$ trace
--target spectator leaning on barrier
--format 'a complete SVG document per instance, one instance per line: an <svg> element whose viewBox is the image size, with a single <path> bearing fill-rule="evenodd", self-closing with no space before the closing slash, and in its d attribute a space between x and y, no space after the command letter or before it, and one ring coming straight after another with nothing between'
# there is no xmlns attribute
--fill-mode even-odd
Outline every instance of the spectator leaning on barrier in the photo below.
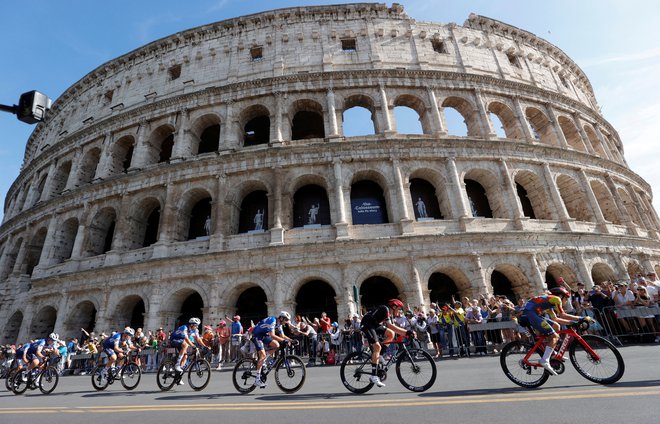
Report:
<svg viewBox="0 0 660 424"><path fill-rule="evenodd" d="M473 299L470 304L465 316L469 331L472 336L472 341L475 348L475 354L482 355L486 355L487 353L485 338L482 330L472 331L469 325L480 324L483 322L483 316L477 299Z"/></svg>
<svg viewBox="0 0 660 424"><path fill-rule="evenodd" d="M218 338L218 363L217 370L221 369L222 364L230 360L230 343L231 331L227 325L226 320L221 320L218 325L216 329L216 334Z"/></svg>
<svg viewBox="0 0 660 424"><path fill-rule="evenodd" d="M453 309L450 304L448 306L453 314L454 322L454 329L457 336L457 343L459 347L458 355L462 356L469 356L470 354L469 350L470 342L467 329L467 323L466 323L464 306L462 302L456 301L452 298Z"/></svg>
<svg viewBox="0 0 660 424"><path fill-rule="evenodd" d="M441 351L441 346L440 342L439 329L440 325L438 321L438 317L434 308L434 304L432 304L432 307L429 311L429 315L427 319L427 327L430 339L432 346L436 353L435 358L439 358Z"/></svg>

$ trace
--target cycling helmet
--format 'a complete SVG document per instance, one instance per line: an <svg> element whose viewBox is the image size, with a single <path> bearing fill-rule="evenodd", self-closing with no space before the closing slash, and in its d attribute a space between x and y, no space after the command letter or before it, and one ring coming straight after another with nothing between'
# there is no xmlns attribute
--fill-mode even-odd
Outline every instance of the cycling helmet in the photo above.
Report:
<svg viewBox="0 0 660 424"><path fill-rule="evenodd" d="M571 295L570 294L565 288L561 287L555 287L549 290L550 294L561 297L562 298L567 298Z"/></svg>
<svg viewBox="0 0 660 424"><path fill-rule="evenodd" d="M130 327L126 327L123 332L123 333L128 335L132 337L135 335L135 331L131 328Z"/></svg>
<svg viewBox="0 0 660 424"><path fill-rule="evenodd" d="M392 307L397 306L395 307L403 308L404 306L402 302L398 299L390 299L388 302L388 306Z"/></svg>
<svg viewBox="0 0 660 424"><path fill-rule="evenodd" d="M189 324L194 324L199 326L201 324L201 320L199 318L193 317L189 319Z"/></svg>
<svg viewBox="0 0 660 424"><path fill-rule="evenodd" d="M49 334L48 338L55 341L59 341L59 337L57 333L52 333L50 334Z"/></svg>
<svg viewBox="0 0 660 424"><path fill-rule="evenodd" d="M282 318L283 318L287 321L290 321L291 317L289 313L286 311L282 311L279 313L279 317Z"/></svg>

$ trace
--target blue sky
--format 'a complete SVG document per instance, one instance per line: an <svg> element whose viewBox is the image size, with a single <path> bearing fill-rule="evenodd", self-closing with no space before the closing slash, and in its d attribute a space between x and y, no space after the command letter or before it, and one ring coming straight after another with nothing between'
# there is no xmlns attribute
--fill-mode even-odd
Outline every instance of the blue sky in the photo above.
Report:
<svg viewBox="0 0 660 424"><path fill-rule="evenodd" d="M660 175L656 150L660 133L660 50L657 42L660 38L660 1L559 0L551 1L509 0L481 0L465 1L412 0L401 2L409 16L419 21L462 24L471 12L497 19L534 33L561 48L585 71L593 86L604 116L620 132L629 166L653 186L655 208L660 210ZM134 1L116 0L109 2L33 0L29 2L0 2L0 26L5 36L0 48L0 104L15 104L21 92L37 89L55 99L86 74L105 62L159 38L193 27L238 16L283 7L343 3L339 1L268 1L254 0ZM20 171L26 142L34 127L22 123L10 114L0 113L0 201L4 204L5 194Z"/></svg>

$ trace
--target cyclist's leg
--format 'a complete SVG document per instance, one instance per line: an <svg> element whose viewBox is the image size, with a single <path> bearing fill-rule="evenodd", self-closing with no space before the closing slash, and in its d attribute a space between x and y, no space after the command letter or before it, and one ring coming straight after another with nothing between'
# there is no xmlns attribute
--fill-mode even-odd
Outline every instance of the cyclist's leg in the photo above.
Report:
<svg viewBox="0 0 660 424"><path fill-rule="evenodd" d="M117 358L117 356L115 352L111 349L105 349L106 357L107 355L107 360L105 368L110 369L114 364Z"/></svg>
<svg viewBox="0 0 660 424"><path fill-rule="evenodd" d="M187 358L187 354L188 348L190 345L189 341L187 339L183 339L181 343L178 358L178 363L181 368L183 368L185 364Z"/></svg>

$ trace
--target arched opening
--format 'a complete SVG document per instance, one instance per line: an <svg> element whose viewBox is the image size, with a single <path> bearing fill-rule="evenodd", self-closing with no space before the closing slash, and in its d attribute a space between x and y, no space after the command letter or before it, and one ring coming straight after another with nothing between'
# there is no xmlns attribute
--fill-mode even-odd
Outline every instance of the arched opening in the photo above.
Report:
<svg viewBox="0 0 660 424"><path fill-rule="evenodd" d="M567 265L559 263L553 263L548 266L545 273L545 282L548 289L553 288L558 286L558 282L561 277L569 284L573 283L577 281L576 275Z"/></svg>
<svg viewBox="0 0 660 424"><path fill-rule="evenodd" d="M131 165L132 161L135 143L134 138L130 136L126 136L121 138L115 143L112 156L113 158L112 169L113 173L127 172Z"/></svg>
<svg viewBox="0 0 660 424"><path fill-rule="evenodd" d="M72 218L65 221L56 231L56 235L55 239L56 247L53 252L54 256L53 259L55 263L60 263L67 259L71 258L72 253L76 236L78 231L79 225L78 219Z"/></svg>
<svg viewBox="0 0 660 424"><path fill-rule="evenodd" d="M612 282L617 280L616 275L612 269L608 264L604 263L597 263L592 267L591 274L592 279L595 284L603 283L601 282L606 281L612 281Z"/></svg>
<svg viewBox="0 0 660 424"><path fill-rule="evenodd" d="M94 331L96 321L97 311L93 303L89 301L84 301L79 303L74 307L65 323L65 335L71 335L77 333L82 328L89 332Z"/></svg>
<svg viewBox="0 0 660 424"><path fill-rule="evenodd" d="M239 233L245 233L255 231L264 231L269 228L268 217L268 203L267 192L262 190L256 190L245 196L241 204L239 222Z"/></svg>
<svg viewBox="0 0 660 424"><path fill-rule="evenodd" d="M468 128L465 121L464 117L455 108L449 107L445 107L443 110L445 120L446 128L448 135L455 136L464 137L468 136Z"/></svg>
<svg viewBox="0 0 660 424"><path fill-rule="evenodd" d="M95 176L98 165L100 161L101 152L100 148L95 147L86 152L86 153L82 160L79 172L78 181L77 186L91 183Z"/></svg>
<svg viewBox="0 0 660 424"><path fill-rule="evenodd" d="M240 294L236 303L236 314L241 317L241 322L245 328L250 328L250 322L257 323L268 315L267 300L266 292L260 287L256 286L247 289Z"/></svg>
<svg viewBox="0 0 660 424"><path fill-rule="evenodd" d="M251 119L244 125L244 147L264 144L268 144L270 137L270 119L268 115L261 115Z"/></svg>
<svg viewBox="0 0 660 424"><path fill-rule="evenodd" d="M159 156L158 163L164 163L168 162L171 158L174 144L174 135L169 133L160 143Z"/></svg>
<svg viewBox="0 0 660 424"><path fill-rule="evenodd" d="M87 230L87 239L85 243L83 256L95 256L103 254L111 250L113 241L116 222L116 214L114 208L102 208L94 217Z"/></svg>
<svg viewBox="0 0 660 424"><path fill-rule="evenodd" d="M0 281L3 281L13 272L20 249L23 242L23 238L18 238L13 244L11 248L6 254L6 260L4 269L0 270ZM10 249L8 245L7 249Z"/></svg>
<svg viewBox="0 0 660 424"><path fill-rule="evenodd" d="M177 326L183 325L188 322L190 318L195 317L199 318L203 323L203 315L204 303L201 295L195 291L187 296L183 302L180 310L180 314L177 319Z"/></svg>
<svg viewBox="0 0 660 424"><path fill-rule="evenodd" d="M387 204L383 193L383 189L375 182L367 180L363 180L354 183L351 187L351 191L350 196L351 200L352 220L353 225L374 224L379 224L388 223Z"/></svg>
<svg viewBox="0 0 660 424"><path fill-rule="evenodd" d="M53 196L60 195L65 188L68 181L72 165L71 161L67 161L60 165L57 169L53 177L52 186L52 192L51 190Z"/></svg>
<svg viewBox="0 0 660 424"><path fill-rule="evenodd" d="M458 287L453 279L448 275L440 272L436 272L431 275L428 281L429 296L431 301L439 305L441 305L445 303L453 305L453 301L460 299Z"/></svg>
<svg viewBox="0 0 660 424"><path fill-rule="evenodd" d="M372 276L361 283L359 292L361 309L365 312L380 305L387 304L388 299L399 298L399 291L393 282L386 277L378 276Z"/></svg>
<svg viewBox="0 0 660 424"><path fill-rule="evenodd" d="M498 138L506 138L506 134L504 130L504 126L503 124L497 115L491 112L488 112L488 117L490 120L492 128Z"/></svg>
<svg viewBox="0 0 660 424"><path fill-rule="evenodd" d="M32 239L28 246L25 262L26 266L25 270L25 274L32 275L34 269L39 263L43 248L47 233L47 228L41 228L35 235Z"/></svg>
<svg viewBox="0 0 660 424"><path fill-rule="evenodd" d="M643 267L636 261L633 260L628 263L626 268L628 273L628 276L632 279L643 277L645 274Z"/></svg>
<svg viewBox="0 0 660 424"><path fill-rule="evenodd" d="M542 143L553 146L557 146L558 144L553 131L553 127L551 123L544 113L537 109L532 107L530 107L525 110L526 117L530 125L533 134L536 140L538 140Z"/></svg>
<svg viewBox="0 0 660 424"><path fill-rule="evenodd" d="M2 342L4 344L16 344L18 341L18 337L22 323L23 319L23 313L20 311L16 311L10 318L6 325L4 326Z"/></svg>
<svg viewBox="0 0 660 424"><path fill-rule="evenodd" d="M210 235L212 230L211 226L212 222L212 210L211 197L206 197L206 198L199 200L193 207L191 211L189 222L188 240L192 240L201 237L205 237Z"/></svg>
<svg viewBox="0 0 660 424"><path fill-rule="evenodd" d="M524 187L520 184L516 182L516 192L522 208L523 215L531 219L536 219L536 217L532 204L530 200L527 192Z"/></svg>
<svg viewBox="0 0 660 424"><path fill-rule="evenodd" d="M197 154L201 154L215 152L219 150L220 127L219 123L209 126L202 131L199 142Z"/></svg>
<svg viewBox="0 0 660 424"><path fill-rule="evenodd" d="M501 272L497 271L493 271L491 278L491 284L493 288L493 294L497 296L505 296L515 304L517 301L517 296L513 288L513 284L506 275Z"/></svg>
<svg viewBox="0 0 660 424"><path fill-rule="evenodd" d="M30 206L32 206L39 202L41 199L48 175L44 174L39 181L39 182L33 196Z"/></svg>
<svg viewBox="0 0 660 424"><path fill-rule="evenodd" d="M411 199L414 206L414 212L416 220L433 219L444 219L444 218L441 212L435 188L430 182L420 178L414 178L410 180L410 189Z"/></svg>
<svg viewBox="0 0 660 424"><path fill-rule="evenodd" d="M336 294L334 289L327 282L320 280L314 280L306 283L300 288L295 298L296 304L295 314L308 317L310 319L316 317L320 317L322 312L326 312L333 322L338 320L337 307L335 298Z"/></svg>
<svg viewBox="0 0 660 424"><path fill-rule="evenodd" d="M597 156L606 159L608 158L607 154L605 151L603 146L595 132L590 125L585 125L583 128L593 149Z"/></svg>
<svg viewBox="0 0 660 424"><path fill-rule="evenodd" d="M619 212L613 197L609 189L603 183L596 181L591 181L590 184L592 190L595 196L603 217L608 221L614 224L621 225L622 223Z"/></svg>
<svg viewBox="0 0 660 424"><path fill-rule="evenodd" d="M445 121L448 134L458 136L463 136L478 137L483 136L478 116L475 109L471 103L460 97L449 97L443 101L441 106Z"/></svg>
<svg viewBox="0 0 660 424"><path fill-rule="evenodd" d="M115 321L115 328L120 329L129 326L134 329L144 327L144 318L146 310L144 301L139 295L131 295L122 299L119 303L117 309Z"/></svg>
<svg viewBox="0 0 660 424"><path fill-rule="evenodd" d="M550 203L543 183L539 177L532 172L526 171L517 172L514 179L516 186L518 197L520 200L524 216L534 219L538 219L549 220L553 219L553 212L548 206Z"/></svg>
<svg viewBox="0 0 660 424"><path fill-rule="evenodd" d="M349 137L371 135L375 134L375 129L374 116L372 111L366 107L360 106L353 106L343 111L342 120L343 133L345 137Z"/></svg>
<svg viewBox="0 0 660 424"><path fill-rule="evenodd" d="M559 116L558 120L560 127L565 138L570 147L576 150L584 152L586 151L580 135L574 123L574 122L563 116Z"/></svg>
<svg viewBox="0 0 660 424"><path fill-rule="evenodd" d="M309 139L324 138L325 136L323 117L321 113L314 111L299 111L294 116L292 120L292 140L304 140Z"/></svg>
<svg viewBox="0 0 660 424"><path fill-rule="evenodd" d="M579 221L589 221L593 222L593 218L586 196L578 183L570 177L561 174L557 179L557 185L563 202L570 217Z"/></svg>
<svg viewBox="0 0 660 424"><path fill-rule="evenodd" d="M524 140L524 135L520 127L520 125L516 116L510 108L504 104L499 102L493 102L488 105L489 116L498 137L504 137L509 139ZM496 115L498 123L492 118Z"/></svg>
<svg viewBox="0 0 660 424"><path fill-rule="evenodd" d="M638 212L636 202L634 202L627 191L622 188L618 188L617 192L629 216L633 223L639 226L642 226L641 216Z"/></svg>
<svg viewBox="0 0 660 424"><path fill-rule="evenodd" d="M326 191L323 187L311 184L302 187L295 192L293 210L294 215L293 220L293 226L298 227L324 225L331 225L330 209L328 198Z"/></svg>
<svg viewBox="0 0 660 424"><path fill-rule="evenodd" d="M467 195L471 209L472 216L474 217L493 218L493 213L484 187L478 182L471 179L465 179L464 182Z"/></svg>
<svg viewBox="0 0 660 424"><path fill-rule="evenodd" d="M36 316L33 319L30 328L30 339L38 339L47 337L51 333L53 332L57 318L57 312L53 306L47 306L40 309Z"/></svg>
<svg viewBox="0 0 660 424"><path fill-rule="evenodd" d="M396 106L393 111L395 119L397 131L400 134L424 134L420 116L418 114L415 110L410 107L404 106Z"/></svg>
<svg viewBox="0 0 660 424"><path fill-rule="evenodd" d="M154 207L147 216L142 247L146 247L150 246L158 241L159 226L160 218L160 207Z"/></svg>

